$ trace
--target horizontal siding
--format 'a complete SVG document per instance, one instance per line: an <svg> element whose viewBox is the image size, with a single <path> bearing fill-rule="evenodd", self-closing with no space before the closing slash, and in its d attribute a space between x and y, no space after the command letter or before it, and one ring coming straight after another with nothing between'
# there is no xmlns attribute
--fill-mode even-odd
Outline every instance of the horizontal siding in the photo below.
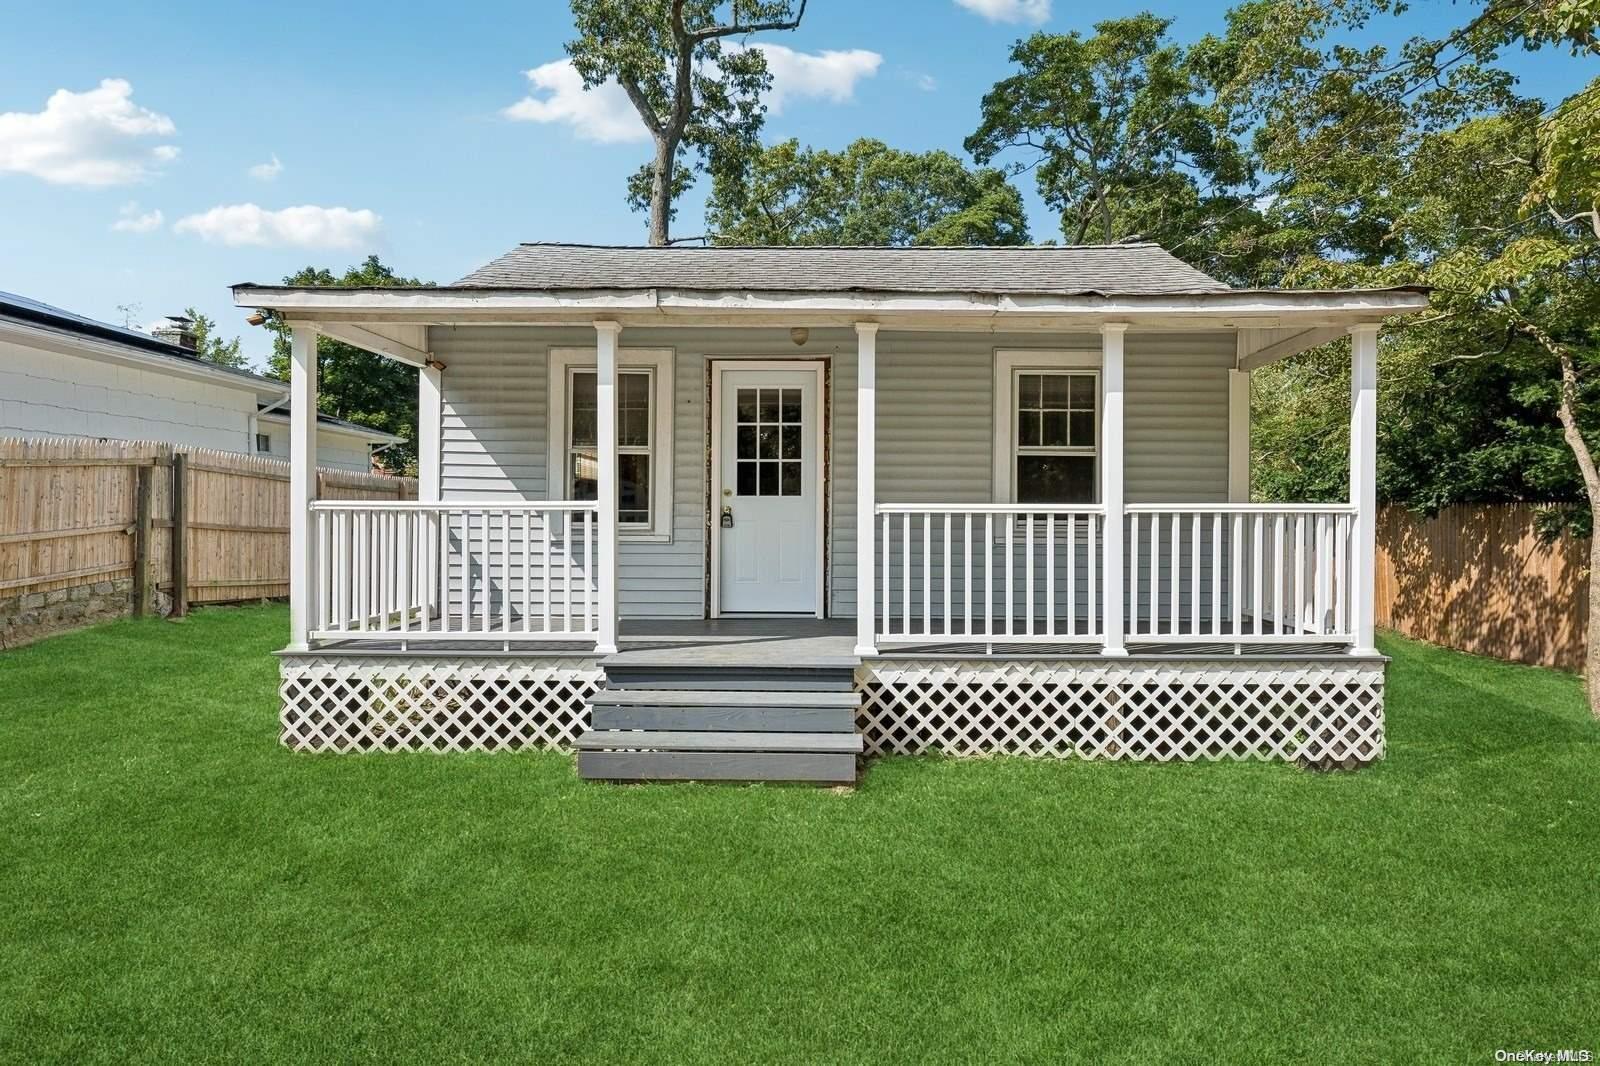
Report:
<svg viewBox="0 0 1600 1066"><path fill-rule="evenodd" d="M851 329L813 329L805 346L796 347L786 329L629 329L623 336L624 346L674 350L674 508L671 543L622 543L620 604L625 617L702 617L706 598L706 396L708 360L725 358L828 359L830 365L829 448L829 604L833 616L850 616L855 610L855 535L856 337ZM888 502L988 503L992 497L993 354L996 349L1099 348L1099 335L984 334L883 332L878 341L878 499ZM444 375L443 486L445 500L544 499L546 492L548 350L552 347L593 347L590 330L523 327L457 327L432 330L432 349L449 368ZM1127 489L1129 502L1206 502L1227 498L1227 373L1236 347L1232 333L1202 334L1130 334L1127 340Z"/></svg>

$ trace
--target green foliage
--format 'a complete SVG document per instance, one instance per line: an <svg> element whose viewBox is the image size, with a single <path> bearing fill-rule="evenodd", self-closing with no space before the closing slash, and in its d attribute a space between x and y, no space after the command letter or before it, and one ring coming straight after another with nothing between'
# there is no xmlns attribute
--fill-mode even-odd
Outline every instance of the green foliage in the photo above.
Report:
<svg viewBox="0 0 1600 1066"><path fill-rule="evenodd" d="M216 323L190 306L184 313L192 322L192 328L196 341L196 351L199 359L235 369L249 369L249 360L241 352L242 340L237 336L226 342L216 335Z"/></svg>
<svg viewBox="0 0 1600 1066"><path fill-rule="evenodd" d="M378 453L378 459L393 473L415 474L418 397L418 371L410 367L326 336L318 336L319 408L322 413L404 437L405 441ZM286 277L283 284L296 286L390 287L432 284L398 276L375 255L337 275L325 268L308 267ZM266 311L275 338L267 373L284 380L289 376L290 328L279 316Z"/></svg>
<svg viewBox="0 0 1600 1066"><path fill-rule="evenodd" d="M744 158L759 150L758 136L766 113L761 99L771 82L764 53L742 42L729 44L727 38L798 26L806 5L780 0L570 0L577 36L565 46L588 89L614 78L626 92L656 144L654 159L628 180L628 203L637 210L649 210L652 244L667 244L675 200L692 184L694 173L722 174L741 165ZM693 163L685 166L679 155L685 147L692 154Z"/></svg>
<svg viewBox="0 0 1600 1066"><path fill-rule="evenodd" d="M965 145L981 164L1003 155L1019 157L1012 170L1035 169L1040 195L1062 215L1061 229L1069 243L1112 242L1136 235L1171 246L1205 220L1218 218L1241 206L1252 173L1221 112L1207 100L1208 55L1192 59L1166 36L1170 21L1147 14L1097 23L1094 35L1038 33L1016 44L1010 55L1019 72L997 83L983 99L981 124Z"/></svg>
<svg viewBox="0 0 1600 1066"><path fill-rule="evenodd" d="M969 168L949 152L916 153L892 149L880 141L861 138L839 152L803 148L793 139L759 151L741 169L717 178L707 208L707 222L719 243L755 245L1017 245L1028 241L1022 197L999 170Z"/></svg>

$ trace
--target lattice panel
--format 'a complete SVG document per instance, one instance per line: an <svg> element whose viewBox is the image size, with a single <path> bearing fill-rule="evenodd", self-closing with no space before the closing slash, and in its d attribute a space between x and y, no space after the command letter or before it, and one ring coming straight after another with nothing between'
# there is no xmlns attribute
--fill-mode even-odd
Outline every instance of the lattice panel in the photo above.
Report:
<svg viewBox="0 0 1600 1066"><path fill-rule="evenodd" d="M285 658L281 664L281 742L292 750L326 752L393 751L431 752L496 751L536 747L567 748L587 726L587 700L603 683L603 672L595 660L581 658L363 657L309 656Z"/></svg>
<svg viewBox="0 0 1600 1066"><path fill-rule="evenodd" d="M1382 661L1340 663L1317 660L1264 662L1170 660L1106 662L883 660L864 663L856 673L863 699L858 721L869 754L940 752L953 755L1004 753L1045 756L1164 761L1283 759L1325 767L1347 767L1375 761L1385 755Z"/></svg>

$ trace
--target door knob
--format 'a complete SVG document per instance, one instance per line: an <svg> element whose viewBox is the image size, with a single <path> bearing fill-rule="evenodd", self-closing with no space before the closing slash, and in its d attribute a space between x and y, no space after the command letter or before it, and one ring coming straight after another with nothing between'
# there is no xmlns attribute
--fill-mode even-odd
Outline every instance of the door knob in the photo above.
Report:
<svg viewBox="0 0 1600 1066"><path fill-rule="evenodd" d="M733 494L733 490L730 488L724 488L722 494L726 497L731 497Z"/></svg>

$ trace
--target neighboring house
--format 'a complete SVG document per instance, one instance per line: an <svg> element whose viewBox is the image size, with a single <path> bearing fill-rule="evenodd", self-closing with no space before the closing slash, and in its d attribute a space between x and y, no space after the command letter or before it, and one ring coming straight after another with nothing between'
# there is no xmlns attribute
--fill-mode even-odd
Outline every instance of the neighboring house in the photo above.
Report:
<svg viewBox="0 0 1600 1066"><path fill-rule="evenodd" d="M182 319L169 319L170 328L159 337L99 322L18 296L0 292L0 437L78 436L96 438L156 440L182 446L287 457L286 382L200 360ZM319 415L318 450L321 466L370 473L370 451L400 441L400 437Z"/></svg>
<svg viewBox="0 0 1600 1066"><path fill-rule="evenodd" d="M1428 305L1418 288L1347 291L1232 290L1148 243L1097 247L661 249L523 245L454 285L425 289L235 288L240 307L275 309L293 325L291 386L297 411L315 406L318 332L420 368L419 503L314 502L308 447L293 469L291 643L282 660L284 743L300 749L576 747L586 777L853 780L856 752L1006 752L1156 760L1278 758L1345 767L1382 758L1384 663L1373 642L1376 372L1379 324ZM1249 502L1249 372L1341 337L1352 342L1351 495L1322 505Z"/></svg>

